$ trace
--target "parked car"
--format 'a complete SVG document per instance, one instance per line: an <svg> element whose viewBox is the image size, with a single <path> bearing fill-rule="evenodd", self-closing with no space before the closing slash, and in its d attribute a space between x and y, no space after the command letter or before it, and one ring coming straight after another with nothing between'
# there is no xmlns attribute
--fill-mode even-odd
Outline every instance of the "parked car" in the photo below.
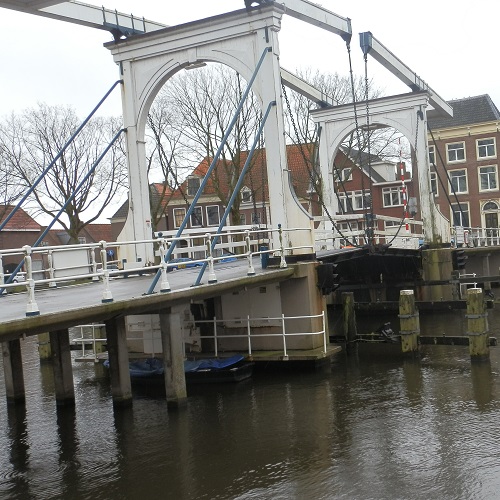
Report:
<svg viewBox="0 0 500 500"><path fill-rule="evenodd" d="M169 266L167 267L167 271L171 271L181 269L188 268L192 268L202 266L202 262L194 262L193 259L189 258L174 258L176 259L171 259L169 262Z"/></svg>
<svg viewBox="0 0 500 500"><path fill-rule="evenodd" d="M21 283L26 281L25 275L23 273L19 273L15 276L13 277L11 283ZM5 275L5 280L6 282L11 275Z"/></svg>

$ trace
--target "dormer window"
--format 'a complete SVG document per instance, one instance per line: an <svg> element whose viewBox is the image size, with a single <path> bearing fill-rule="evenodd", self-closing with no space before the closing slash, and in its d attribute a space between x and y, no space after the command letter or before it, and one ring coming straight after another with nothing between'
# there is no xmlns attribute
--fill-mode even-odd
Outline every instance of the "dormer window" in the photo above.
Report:
<svg viewBox="0 0 500 500"><path fill-rule="evenodd" d="M188 193L186 193L190 196L195 196L200 186L200 178L198 177L189 177L188 180L188 184L187 189Z"/></svg>
<svg viewBox="0 0 500 500"><path fill-rule="evenodd" d="M241 190L241 199L242 203L251 203L253 200L252 194L251 190L247 187L243 187Z"/></svg>

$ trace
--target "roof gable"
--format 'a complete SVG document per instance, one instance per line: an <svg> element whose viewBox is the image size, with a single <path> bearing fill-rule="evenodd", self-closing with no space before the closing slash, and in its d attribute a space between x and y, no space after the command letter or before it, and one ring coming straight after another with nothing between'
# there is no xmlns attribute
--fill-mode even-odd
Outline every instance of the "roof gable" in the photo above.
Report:
<svg viewBox="0 0 500 500"><path fill-rule="evenodd" d="M26 212L21 208L19 208L6 225L3 229L10 231L40 231L41 226ZM2 215L0 219L0 222L3 222L15 208L13 205L2 205L0 208Z"/></svg>

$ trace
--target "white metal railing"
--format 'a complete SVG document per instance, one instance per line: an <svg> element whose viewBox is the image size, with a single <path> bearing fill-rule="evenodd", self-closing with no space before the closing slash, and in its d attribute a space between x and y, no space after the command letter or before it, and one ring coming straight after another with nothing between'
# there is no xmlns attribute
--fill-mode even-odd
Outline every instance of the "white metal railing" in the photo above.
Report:
<svg viewBox="0 0 500 500"><path fill-rule="evenodd" d="M95 345L107 342L107 338L96 338L96 329L99 329L105 326L104 324L88 324L84 325L79 325L74 328L80 328L80 337L72 339L72 343L76 344L81 346L82 354L82 359L90 359L97 363L99 362L99 359L97 349ZM86 347L88 344L92 344L92 355L88 355L86 352ZM90 329L91 336L84 336L84 329Z"/></svg>
<svg viewBox="0 0 500 500"><path fill-rule="evenodd" d="M344 246L353 246L353 241L357 246L362 246L369 243L366 233L364 216L361 214L348 214L344 215L335 215L330 218L325 216L315 217L314 221L331 224L332 219L335 224L334 228L329 230L320 228L315 230L315 241L317 250L329 250L343 247ZM404 219L402 222L401 218L377 215L374 223L373 232L373 242L376 244L391 244L392 247L414 249L419 248L423 241L423 235L421 229L419 233L415 228L423 226L422 221L417 221L413 219ZM383 221L384 225L388 223L393 224L383 229L378 228L377 221ZM347 223L352 224L357 223L354 229L342 228Z"/></svg>
<svg viewBox="0 0 500 500"><path fill-rule="evenodd" d="M104 303L113 301L110 285L110 280L116 277L161 272L161 291L170 291L167 272L181 266L173 262L165 262L164 257L172 242L181 240L187 247L177 245L172 254L173 258L189 256L195 257L189 265L208 264L209 283L216 281L214 264L227 259L229 252L235 259L245 259L248 265L242 268L248 276L256 274L253 264L253 257L269 255L280 257L280 267L287 267L285 257L300 248L285 247L283 235L289 231L302 231L311 232L312 228L297 228L291 229L254 226L228 226L218 234L216 228L205 228L186 230L186 234L177 238L169 233L157 233L157 237L150 240L111 242L101 241L97 243L70 245L33 247L27 245L16 249L0 250L0 288L5 292L16 287L23 286L27 292L26 316L40 314L35 298L35 289L43 287L55 287L62 282L66 284L90 280L103 283L101 301ZM149 244L156 248L159 264L155 264L138 261L132 263L118 259L108 260L107 249L114 249L119 257L121 248L126 253L125 247ZM18 262L24 261L22 273L25 279L22 283L5 284L7 275L3 273L3 258L14 256ZM211 252L211 243L214 237L219 238L215 251ZM278 248L274 248L272 235L277 233L278 237L273 239L280 242ZM33 261L38 263L40 267L33 270Z"/></svg>
<svg viewBox="0 0 500 500"><path fill-rule="evenodd" d="M477 282L473 280L469 282L464 283L460 282L460 299L462 299L466 298L467 290L469 286L472 286L473 288L477 288ZM459 274L459 278L474 278L476 277L476 273L461 273L463 274Z"/></svg>
<svg viewBox="0 0 500 500"><path fill-rule="evenodd" d="M453 246L462 247L479 247L500 246L500 228L467 227L457 226L450 227L450 235Z"/></svg>
<svg viewBox="0 0 500 500"><path fill-rule="evenodd" d="M229 334L225 333L222 335L218 335L218 325L224 325L224 323L238 321L246 321L241 318L218 319L215 317L211 320L196 320L193 325L208 324L213 324L213 335L201 335L196 337L202 339L210 339L214 340L214 353L217 358L218 354L218 343L220 340L235 339L247 339L248 354L252 355L252 338L257 338L260 340L267 337L281 337L283 344L283 359L288 359L287 342L287 338L294 336L317 336L321 335L323 338L323 351L326 355L327 349L326 324L324 310L321 314L305 316L288 316L282 315L278 317L251 318L247 315L246 322L246 334ZM321 318L322 322L322 330L315 332L287 332L286 327L286 322L296 320L313 319L315 318ZM277 333L260 333L252 334L252 322L261 322L264 321L279 321L281 325L281 332Z"/></svg>

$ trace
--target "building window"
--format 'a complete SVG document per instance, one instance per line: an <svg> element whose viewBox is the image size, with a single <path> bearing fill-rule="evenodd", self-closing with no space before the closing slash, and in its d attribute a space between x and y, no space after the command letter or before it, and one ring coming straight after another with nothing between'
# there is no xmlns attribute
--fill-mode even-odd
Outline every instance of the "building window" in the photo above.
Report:
<svg viewBox="0 0 500 500"><path fill-rule="evenodd" d="M246 225L246 214L240 214L240 225Z"/></svg>
<svg viewBox="0 0 500 500"><path fill-rule="evenodd" d="M252 215L252 225L260 225L261 223L261 213L259 212L253 212Z"/></svg>
<svg viewBox="0 0 500 500"><path fill-rule="evenodd" d="M246 187L243 187L241 190L241 199L242 203L251 203L253 200L252 193L250 189Z"/></svg>
<svg viewBox="0 0 500 500"><path fill-rule="evenodd" d="M431 165L435 165L435 146L432 145L428 147L429 164Z"/></svg>
<svg viewBox="0 0 500 500"><path fill-rule="evenodd" d="M371 207L370 206L370 198L369 191L354 191L352 194L352 202L354 210L360 210Z"/></svg>
<svg viewBox="0 0 500 500"><path fill-rule="evenodd" d="M402 187L386 187L382 189L383 203L383 207L402 206L403 204L404 197Z"/></svg>
<svg viewBox="0 0 500 500"><path fill-rule="evenodd" d="M184 219L186 215L186 209L184 208L174 208L173 210L174 226L175 228L179 228L184 220Z"/></svg>
<svg viewBox="0 0 500 500"><path fill-rule="evenodd" d="M195 206L191 214L190 221L191 227L199 227L203 225L202 210L202 208L198 206Z"/></svg>
<svg viewBox="0 0 500 500"><path fill-rule="evenodd" d="M470 227L469 204L463 202L459 204L451 204L451 217L454 225L457 226Z"/></svg>
<svg viewBox="0 0 500 500"><path fill-rule="evenodd" d="M450 189L450 194L467 193L468 190L467 185L467 173L465 169L450 171L449 174L451 184Z"/></svg>
<svg viewBox="0 0 500 500"><path fill-rule="evenodd" d="M86 244L86 238L81 236L79 236L78 239L79 244Z"/></svg>
<svg viewBox="0 0 500 500"><path fill-rule="evenodd" d="M479 187L480 191L489 191L498 189L498 183L497 166L486 166L484 167L479 167L478 171L479 175Z"/></svg>
<svg viewBox="0 0 500 500"><path fill-rule="evenodd" d="M219 225L220 221L219 207L218 205L214 205L212 206L207 206L206 208L207 224L210 226Z"/></svg>
<svg viewBox="0 0 500 500"><path fill-rule="evenodd" d="M200 178L196 177L189 177L188 180L188 187L187 191L189 196L195 196L200 186Z"/></svg>
<svg viewBox="0 0 500 500"><path fill-rule="evenodd" d="M352 180L352 168L345 168L341 169L336 169L335 172L335 181L340 182L347 182Z"/></svg>
<svg viewBox="0 0 500 500"><path fill-rule="evenodd" d="M339 209L340 213L352 213L353 209L351 200L350 193L339 193L338 195Z"/></svg>
<svg viewBox="0 0 500 500"><path fill-rule="evenodd" d="M447 149L447 158L449 163L465 161L465 142L459 142L457 143L451 143L446 145Z"/></svg>
<svg viewBox="0 0 500 500"><path fill-rule="evenodd" d="M430 176L431 192L434 196L438 196L438 190L437 173L435 172L430 172Z"/></svg>
<svg viewBox="0 0 500 500"><path fill-rule="evenodd" d="M496 157L496 149L495 138L490 138L486 139L479 139L476 141L477 147L477 155L478 159L492 158Z"/></svg>

